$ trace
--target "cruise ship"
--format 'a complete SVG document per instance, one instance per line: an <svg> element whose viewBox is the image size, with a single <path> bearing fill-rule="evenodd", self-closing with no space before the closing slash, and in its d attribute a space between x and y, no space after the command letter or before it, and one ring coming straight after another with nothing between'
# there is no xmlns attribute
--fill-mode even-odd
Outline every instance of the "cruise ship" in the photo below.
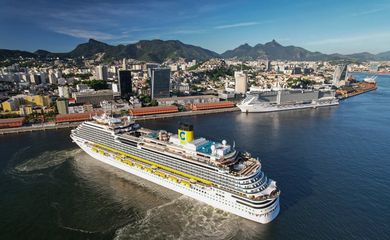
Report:
<svg viewBox="0 0 390 240"><path fill-rule="evenodd" d="M280 210L279 203L280 191L275 181L267 177L261 169L261 163L259 159L252 157L249 153L236 150L234 145L228 144L226 140L219 142L208 140L204 138L194 138L193 125L180 124L177 135L163 130L154 130L143 128L129 118L115 118L104 115L96 116L90 121L84 122L71 132L71 138L78 146L95 159L132 174L210 205L217 208L256 222L265 224L275 219Z"/></svg>
<svg viewBox="0 0 390 240"><path fill-rule="evenodd" d="M248 93L245 99L243 99L241 103L237 105L242 112L250 113L248 112L269 112L300 109L321 107L338 105L339 104L338 100L335 96L335 90L313 90L291 89L282 89L277 91L271 90L272 91L252 92Z"/></svg>

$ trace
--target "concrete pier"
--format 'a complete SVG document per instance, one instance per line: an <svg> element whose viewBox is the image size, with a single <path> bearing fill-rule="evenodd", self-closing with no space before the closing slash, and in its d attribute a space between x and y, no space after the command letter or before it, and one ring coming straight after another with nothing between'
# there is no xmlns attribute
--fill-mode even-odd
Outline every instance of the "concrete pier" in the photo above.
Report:
<svg viewBox="0 0 390 240"><path fill-rule="evenodd" d="M170 118L177 117L191 116L208 114L219 113L239 111L238 107L233 108L229 108L215 109L207 110L191 111L172 113L166 114L150 115L133 117L133 120L138 121L142 121L160 119ZM72 122L70 123L50 124L46 124L30 126L19 127L13 128L8 128L0 129L0 135L13 134L38 131L54 130L58 129L73 128L77 127L81 122Z"/></svg>

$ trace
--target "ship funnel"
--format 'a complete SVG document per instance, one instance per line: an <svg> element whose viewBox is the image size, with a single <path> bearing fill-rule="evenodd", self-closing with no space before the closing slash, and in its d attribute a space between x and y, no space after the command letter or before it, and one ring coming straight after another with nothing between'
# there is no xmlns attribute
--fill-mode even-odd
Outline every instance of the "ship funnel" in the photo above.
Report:
<svg viewBox="0 0 390 240"><path fill-rule="evenodd" d="M180 141L181 144L184 144L188 142L192 142L194 138L194 136L193 125L182 123L181 123L178 130L178 137Z"/></svg>

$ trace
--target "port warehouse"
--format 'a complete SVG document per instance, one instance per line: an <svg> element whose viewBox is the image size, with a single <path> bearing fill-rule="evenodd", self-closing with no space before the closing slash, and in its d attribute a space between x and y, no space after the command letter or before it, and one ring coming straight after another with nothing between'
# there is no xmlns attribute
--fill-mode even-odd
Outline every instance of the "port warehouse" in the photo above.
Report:
<svg viewBox="0 0 390 240"><path fill-rule="evenodd" d="M92 119L93 116L102 114L102 111L98 111L100 112L94 112L80 113L62 114L58 114L55 119L56 123L75 122L77 122L84 121Z"/></svg>
<svg viewBox="0 0 390 240"><path fill-rule="evenodd" d="M234 103L229 101L224 101L222 102L204 103L195 103L190 105L190 109L194 111L203 110L215 109L224 108L230 108L234 107Z"/></svg>
<svg viewBox="0 0 390 240"><path fill-rule="evenodd" d="M179 110L177 106L155 106L157 107L152 107L134 108L129 110L130 115L135 116L141 116L146 115L157 114L172 113L179 112Z"/></svg>
<svg viewBox="0 0 390 240"><path fill-rule="evenodd" d="M17 117L19 118L14 118L0 119L0 128L6 128L17 127L21 127L23 125L25 118L23 117Z"/></svg>

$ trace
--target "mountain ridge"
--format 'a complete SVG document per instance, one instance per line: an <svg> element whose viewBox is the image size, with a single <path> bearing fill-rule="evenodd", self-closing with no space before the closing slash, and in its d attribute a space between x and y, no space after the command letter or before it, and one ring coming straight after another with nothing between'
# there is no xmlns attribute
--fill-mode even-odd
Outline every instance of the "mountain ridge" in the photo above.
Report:
<svg viewBox="0 0 390 240"><path fill-rule="evenodd" d="M35 58L52 58L56 57L63 58L77 58L84 57L89 58L98 53L104 53L104 59L110 59L131 58L144 61L163 62L168 59L174 59L183 58L189 60L195 59L203 61L212 58L234 58L244 60L266 59L273 60L290 60L301 61L310 60L314 61L329 60L358 60L362 61L377 60L390 60L390 51L374 54L366 52L347 54L345 55L336 53L332 54L326 54L316 51L310 51L301 47L291 45L287 46L283 46L275 40L262 44L261 43L251 46L247 43L243 44L232 50L228 50L221 54L212 51L201 47L184 43L178 40L161 40L157 39L149 40L141 40L135 43L125 45L121 44L116 46L101 42L90 38L87 42L79 44L71 51L62 53L55 53L45 50L39 49L34 52L16 50L0 49L0 59L24 57Z"/></svg>

